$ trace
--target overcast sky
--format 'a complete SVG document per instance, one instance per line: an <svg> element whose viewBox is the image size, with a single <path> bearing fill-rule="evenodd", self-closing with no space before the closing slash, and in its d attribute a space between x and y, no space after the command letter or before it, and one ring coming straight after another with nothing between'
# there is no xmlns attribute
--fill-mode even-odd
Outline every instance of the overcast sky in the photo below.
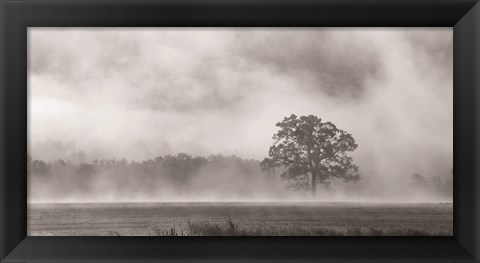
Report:
<svg viewBox="0 0 480 263"><path fill-rule="evenodd" d="M30 151L34 158L48 160L67 157L74 151L84 150L88 158L113 157L140 160L170 153L186 152L193 155L230 154L261 160L266 157L276 129L275 123L292 113L298 115L315 114L352 134L360 147L352 154L364 177L397 183L413 173L420 173L428 177L451 170L453 141L452 29L374 28L337 29L331 28L287 29L248 28L202 29L161 28L155 29L59 29L29 28L29 113Z"/></svg>

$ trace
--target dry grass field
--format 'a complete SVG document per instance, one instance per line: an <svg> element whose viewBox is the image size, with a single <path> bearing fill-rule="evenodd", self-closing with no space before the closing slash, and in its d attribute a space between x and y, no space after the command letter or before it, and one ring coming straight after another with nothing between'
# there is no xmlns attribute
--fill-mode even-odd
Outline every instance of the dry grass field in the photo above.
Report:
<svg viewBox="0 0 480 263"><path fill-rule="evenodd" d="M377 203L113 203L101 204L31 204L29 210L28 234L32 236L48 235L59 236L217 236L252 235L257 236L431 236L451 236L453 232L453 205L448 203L397 204Z"/></svg>

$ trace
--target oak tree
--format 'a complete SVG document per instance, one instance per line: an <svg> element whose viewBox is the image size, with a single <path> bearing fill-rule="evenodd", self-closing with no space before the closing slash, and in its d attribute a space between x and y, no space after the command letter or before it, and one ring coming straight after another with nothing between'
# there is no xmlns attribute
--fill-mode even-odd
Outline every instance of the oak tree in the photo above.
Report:
<svg viewBox="0 0 480 263"><path fill-rule="evenodd" d="M358 166L354 164L353 158L347 155L348 152L352 152L358 147L352 135L336 127L336 125L330 122L323 122L319 117L312 115L298 117L293 114L289 117L285 117L283 121L276 124L280 129L273 137L274 142L269 151L269 156L262 161L261 165L264 170L271 170L276 168L281 171L281 178L289 181L288 188L296 190L306 190L311 189L312 195L316 196L316 188L317 184L330 185L333 180L338 179L346 182L359 180Z"/></svg>

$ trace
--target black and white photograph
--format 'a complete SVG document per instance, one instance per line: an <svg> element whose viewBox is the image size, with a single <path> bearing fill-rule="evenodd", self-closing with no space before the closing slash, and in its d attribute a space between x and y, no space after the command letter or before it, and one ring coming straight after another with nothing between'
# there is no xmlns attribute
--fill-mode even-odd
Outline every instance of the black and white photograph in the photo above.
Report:
<svg viewBox="0 0 480 263"><path fill-rule="evenodd" d="M30 27L28 31L28 189L27 232L28 236L453 236L453 31L451 27L409 28L293 28L56 28Z"/></svg>

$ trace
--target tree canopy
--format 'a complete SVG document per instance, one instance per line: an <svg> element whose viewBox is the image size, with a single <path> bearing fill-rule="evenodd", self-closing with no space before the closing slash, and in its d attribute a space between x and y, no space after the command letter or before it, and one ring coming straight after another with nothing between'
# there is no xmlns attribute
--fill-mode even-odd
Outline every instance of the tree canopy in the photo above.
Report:
<svg viewBox="0 0 480 263"><path fill-rule="evenodd" d="M261 165L264 170L275 170L277 167L281 172L281 178L289 181L289 188L295 190L306 190L311 189L313 195L316 194L316 184L330 185L333 180L338 179L346 182L359 180L358 166L354 165L353 158L346 154L353 151L358 147L352 135L336 127L336 125L330 122L323 122L319 117L312 115L298 117L293 114L275 125L281 129L273 136L274 143L269 150L269 156L262 161Z"/></svg>

